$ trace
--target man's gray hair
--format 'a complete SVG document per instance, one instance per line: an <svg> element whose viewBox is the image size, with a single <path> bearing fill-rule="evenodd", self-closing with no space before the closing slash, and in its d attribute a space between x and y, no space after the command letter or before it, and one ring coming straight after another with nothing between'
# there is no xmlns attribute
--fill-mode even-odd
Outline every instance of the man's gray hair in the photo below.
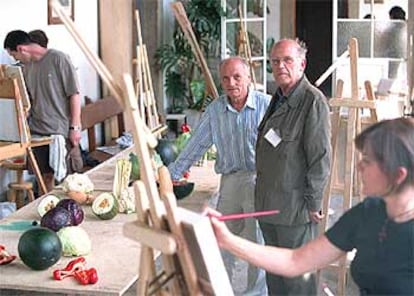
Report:
<svg viewBox="0 0 414 296"><path fill-rule="evenodd" d="M295 43L297 46L297 50L298 54L301 58L306 59L307 52L308 50L305 42L301 40L298 38L293 39L291 38L282 38L273 45L276 46L280 43L284 41L289 41Z"/></svg>
<svg viewBox="0 0 414 296"><path fill-rule="evenodd" d="M247 61L243 58L239 56L233 56L226 58L222 60L221 61L219 65L219 70L221 70L222 66L228 62L228 61L233 60L238 60L245 68L248 74L249 72L250 74L250 67Z"/></svg>

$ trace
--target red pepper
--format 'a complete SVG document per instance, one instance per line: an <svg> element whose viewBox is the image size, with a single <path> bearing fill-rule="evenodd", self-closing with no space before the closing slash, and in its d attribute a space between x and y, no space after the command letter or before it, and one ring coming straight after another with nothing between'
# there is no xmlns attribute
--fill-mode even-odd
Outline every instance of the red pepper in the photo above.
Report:
<svg viewBox="0 0 414 296"><path fill-rule="evenodd" d="M81 270L74 273L75 278L83 285L94 284L98 281L98 277L97 272L95 268L91 268L87 270Z"/></svg>
<svg viewBox="0 0 414 296"><path fill-rule="evenodd" d="M75 272L82 270L84 270L86 262L85 258L83 257L79 257L75 259L71 261L70 261L64 269L60 269L54 270L53 274L53 278L56 280L61 280L67 277L74 276Z"/></svg>
<svg viewBox="0 0 414 296"><path fill-rule="evenodd" d="M83 285L85 285L89 284L89 276L87 272L87 270L80 270L74 273L75 280L76 279L80 283Z"/></svg>
<svg viewBox="0 0 414 296"><path fill-rule="evenodd" d="M0 245L0 265L5 265L10 263L17 258L16 257L15 255L12 255L6 251L4 246L2 245Z"/></svg>
<svg viewBox="0 0 414 296"><path fill-rule="evenodd" d="M186 123L184 123L181 125L181 129L182 133L190 132L191 130L190 126Z"/></svg>
<svg viewBox="0 0 414 296"><path fill-rule="evenodd" d="M95 268L91 268L86 272L88 272L89 278L89 284L95 284L98 280L98 276L97 272Z"/></svg>

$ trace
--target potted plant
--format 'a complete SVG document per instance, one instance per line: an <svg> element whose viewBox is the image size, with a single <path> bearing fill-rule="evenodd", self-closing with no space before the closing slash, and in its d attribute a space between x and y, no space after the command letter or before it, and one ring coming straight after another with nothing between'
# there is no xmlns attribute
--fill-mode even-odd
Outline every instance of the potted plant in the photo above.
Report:
<svg viewBox="0 0 414 296"><path fill-rule="evenodd" d="M205 106L213 98L206 98L205 83L190 45L180 27L176 22L174 33L171 43L162 45L155 53L155 57L165 74L164 86L166 94L170 101L170 113L180 113L187 108L202 110ZM184 3L186 12L201 50L206 60L210 58L219 58L221 19L223 14L219 0L189 0Z"/></svg>

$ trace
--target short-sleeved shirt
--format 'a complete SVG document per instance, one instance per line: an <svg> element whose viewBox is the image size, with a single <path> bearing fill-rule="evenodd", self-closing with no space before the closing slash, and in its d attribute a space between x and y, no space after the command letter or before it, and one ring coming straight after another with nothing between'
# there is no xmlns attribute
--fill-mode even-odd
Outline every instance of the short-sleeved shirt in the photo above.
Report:
<svg viewBox="0 0 414 296"><path fill-rule="evenodd" d="M261 92L249 88L249 91L246 103L242 110L238 111L232 107L226 95L222 95L211 103L206 109L199 123L186 146L175 161L168 166L173 180L181 179L183 173L189 169L192 164L199 160L204 153L214 144L218 152L215 164L215 171L219 174L228 174L243 171L251 172L256 170L255 161L255 148L258 131L257 129L270 103L270 96Z"/></svg>
<svg viewBox="0 0 414 296"><path fill-rule="evenodd" d="M43 135L58 134L68 137L70 121L70 96L79 93L79 89L76 71L68 56L64 53L50 48L41 59L24 65L24 72L27 86L32 102L32 106L30 111L29 124L30 129L33 134L39 134Z"/></svg>
<svg viewBox="0 0 414 296"><path fill-rule="evenodd" d="M327 231L326 235L330 242L343 251L349 251L356 249L356 255L351 264L351 274L354 280L359 287L362 295L414 295L414 219L401 223L397 223L388 219L385 202L382 198L367 198L344 214L332 228Z"/></svg>

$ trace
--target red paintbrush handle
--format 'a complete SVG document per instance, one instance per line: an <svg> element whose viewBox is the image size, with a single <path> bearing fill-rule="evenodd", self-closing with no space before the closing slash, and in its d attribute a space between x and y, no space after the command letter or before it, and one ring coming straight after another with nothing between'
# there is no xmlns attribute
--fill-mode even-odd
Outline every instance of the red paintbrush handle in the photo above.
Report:
<svg viewBox="0 0 414 296"><path fill-rule="evenodd" d="M221 221L225 221L237 219L251 218L254 217L265 216L270 215L277 214L281 211L277 210L270 210L266 211L261 211L257 212L245 213L234 214L224 215L217 217L216 218Z"/></svg>

